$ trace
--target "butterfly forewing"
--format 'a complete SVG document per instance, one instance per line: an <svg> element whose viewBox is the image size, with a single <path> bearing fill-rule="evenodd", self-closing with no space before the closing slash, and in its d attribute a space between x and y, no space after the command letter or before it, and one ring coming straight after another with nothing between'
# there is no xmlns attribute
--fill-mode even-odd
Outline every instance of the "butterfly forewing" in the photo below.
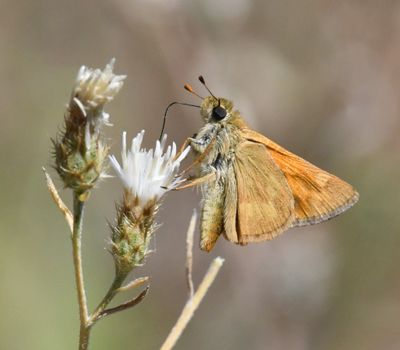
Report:
<svg viewBox="0 0 400 350"><path fill-rule="evenodd" d="M358 194L351 185L331 174L315 166L285 149L264 136L250 129L243 129L242 132L245 139L265 145L274 160L285 176L293 194L295 205L295 219L292 224L292 227L314 224L327 220L338 215L349 208L358 201Z"/></svg>
<svg viewBox="0 0 400 350"><path fill-rule="evenodd" d="M239 243L245 244L246 243L272 239L291 225L293 220L294 203L292 194L286 179L271 157L264 145L250 141L244 141L239 144L236 150L234 167L237 189L237 205L236 228Z"/></svg>

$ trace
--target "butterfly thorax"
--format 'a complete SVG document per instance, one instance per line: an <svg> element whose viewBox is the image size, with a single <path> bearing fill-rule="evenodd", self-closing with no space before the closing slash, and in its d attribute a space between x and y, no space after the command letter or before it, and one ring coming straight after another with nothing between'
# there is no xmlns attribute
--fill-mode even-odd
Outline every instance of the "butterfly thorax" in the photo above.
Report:
<svg viewBox="0 0 400 350"><path fill-rule="evenodd" d="M232 101L221 97L217 98L213 96L208 96L202 101L200 113L206 123L196 136L191 142L192 149L198 155L203 154L204 159L201 165L200 174L203 175L216 170L217 175L227 171L228 167L232 164L236 148L241 139L240 136L240 129L247 126L243 120L239 112L233 110L233 105Z"/></svg>

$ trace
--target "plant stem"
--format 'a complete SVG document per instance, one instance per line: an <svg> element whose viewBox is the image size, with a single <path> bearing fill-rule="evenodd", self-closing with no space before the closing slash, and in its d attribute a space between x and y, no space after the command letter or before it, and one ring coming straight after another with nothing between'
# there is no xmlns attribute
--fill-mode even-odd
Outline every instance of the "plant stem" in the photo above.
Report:
<svg viewBox="0 0 400 350"><path fill-rule="evenodd" d="M194 313L203 299L218 273L225 259L218 257L213 260L207 272L199 286L197 290L194 294L192 298L188 299L184 308L182 311L180 316L167 338L159 350L171 350L174 346L189 322L193 316Z"/></svg>
<svg viewBox="0 0 400 350"><path fill-rule="evenodd" d="M88 327L88 311L84 284L82 262L81 245L82 227L84 208L84 202L80 201L78 193L73 193L73 218L74 216L73 225L72 243L73 253L73 259L77 292L78 298L80 321L80 327L79 350L86 350L88 346L90 327Z"/></svg>
<svg viewBox="0 0 400 350"><path fill-rule="evenodd" d="M118 290L121 286L125 280L127 276L127 274L116 273L114 280L109 289L107 293L97 307L90 317L89 322L90 325L92 325L98 320L100 315L105 309L111 301L115 295L116 294L118 293Z"/></svg>
<svg viewBox="0 0 400 350"><path fill-rule="evenodd" d="M196 226L197 214L195 210L192 215L187 233L186 238L186 268L187 282L189 290L189 299L193 298L194 292L194 287L192 275L193 265L193 243L195 227Z"/></svg>
<svg viewBox="0 0 400 350"><path fill-rule="evenodd" d="M88 348L89 343L89 339L91 327L86 325L81 325L80 329L79 344L79 350L87 350Z"/></svg>

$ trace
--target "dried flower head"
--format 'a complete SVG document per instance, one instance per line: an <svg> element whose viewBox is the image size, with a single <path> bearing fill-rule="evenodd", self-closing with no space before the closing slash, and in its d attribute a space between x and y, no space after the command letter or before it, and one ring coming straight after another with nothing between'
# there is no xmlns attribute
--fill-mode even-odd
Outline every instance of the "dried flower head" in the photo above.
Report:
<svg viewBox="0 0 400 350"><path fill-rule="evenodd" d="M91 125L97 129L104 124L109 124L109 114L103 111L104 105L108 102L112 101L123 85L126 75L115 75L113 71L115 60L114 58L105 66L104 70L89 68L83 65L79 70L71 97L71 101L76 99Z"/></svg>
<svg viewBox="0 0 400 350"><path fill-rule="evenodd" d="M156 228L154 219L160 200L166 192L176 187L181 181L178 174L180 164L191 148L186 148L181 154L177 156L175 143L167 147L165 153L166 134L161 142L157 141L155 149L146 150L141 148L144 132L143 130L132 140L131 147L127 148L126 135L124 131L122 138L122 167L118 162L115 156L110 156L111 164L124 186L124 195L122 203L118 206L117 223L112 229L112 251L118 271L128 271L142 263L149 250L150 239Z"/></svg>
<svg viewBox="0 0 400 350"><path fill-rule="evenodd" d="M115 75L113 71L114 59L102 70L89 68L82 66L78 73L68 106L65 115L65 127L61 135L54 141L55 167L66 187L70 188L81 195L84 200L88 192L105 172L105 162L108 152L108 146L104 143L100 133L101 127L109 123L109 116L104 110L105 104L113 99L123 85L124 75Z"/></svg>

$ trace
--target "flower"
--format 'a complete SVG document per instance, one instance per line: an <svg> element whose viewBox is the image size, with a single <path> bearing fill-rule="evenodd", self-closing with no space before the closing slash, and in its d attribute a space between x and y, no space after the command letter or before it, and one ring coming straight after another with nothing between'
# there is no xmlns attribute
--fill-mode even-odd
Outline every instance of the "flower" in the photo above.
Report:
<svg viewBox="0 0 400 350"><path fill-rule="evenodd" d="M146 150L141 148L144 134L144 129L132 141L130 149L127 149L126 136L126 132L123 132L122 139L122 167L118 162L115 156L109 156L112 166L123 183L125 190L138 199L140 205L144 206L148 202L153 201L157 202L166 192L177 187L182 180L177 176L180 164L191 148L187 147L177 158L176 149L176 144L169 145L164 153L163 152L166 142L167 135L164 135L161 142L157 140L155 149Z"/></svg>
<svg viewBox="0 0 400 350"><path fill-rule="evenodd" d="M150 241L157 227L155 219L161 197L169 190L175 188L182 181L178 175L180 163L188 154L190 147L186 148L181 154L177 155L175 142L164 151L167 135L163 137L162 141L157 141L154 149L147 150L141 148L144 132L142 131L132 140L131 147L127 149L126 132L122 134L122 167L118 162L115 156L109 156L112 166L121 180L125 190L121 203L117 205L117 216L115 224L111 226L111 252L115 261L117 274L126 275L135 267L141 265L150 251Z"/></svg>
<svg viewBox="0 0 400 350"><path fill-rule="evenodd" d="M105 103L112 101L123 85L126 75L115 75L113 71L115 60L114 57L105 67L103 71L99 69L92 69L82 65L76 78L75 85L72 92L71 100L77 104L93 125L98 126L98 124L109 124L109 114L102 111Z"/></svg>

